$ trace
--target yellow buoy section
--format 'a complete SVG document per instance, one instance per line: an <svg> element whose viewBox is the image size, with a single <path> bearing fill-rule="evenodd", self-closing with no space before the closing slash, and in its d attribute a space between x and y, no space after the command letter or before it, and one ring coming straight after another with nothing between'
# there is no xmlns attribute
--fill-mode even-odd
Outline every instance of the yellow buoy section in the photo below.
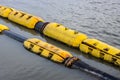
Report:
<svg viewBox="0 0 120 80"><path fill-rule="evenodd" d="M13 10L14 9L3 6L0 6L0 16L7 18L8 16Z"/></svg>
<svg viewBox="0 0 120 80"><path fill-rule="evenodd" d="M33 29L34 29L36 23L40 21L41 22L45 21L44 20L38 17L34 16L30 14L25 13L20 11L15 10L13 11L9 14L8 19L12 21L22 25L28 28Z"/></svg>
<svg viewBox="0 0 120 80"><path fill-rule="evenodd" d="M72 57L72 55L68 52L56 47L52 45L47 43L35 38L31 38L33 39L29 39L25 41L24 42L24 47L33 52L37 54L52 60L55 62L61 63L64 62L65 59L69 57Z"/></svg>
<svg viewBox="0 0 120 80"><path fill-rule="evenodd" d="M4 31L5 30L9 30L9 28L1 24L0 25L0 32Z"/></svg>
<svg viewBox="0 0 120 80"><path fill-rule="evenodd" d="M88 53L94 56L102 59L113 63L120 66L120 50L107 44L96 39L87 39L83 41L79 48L80 48L80 50L86 53Z"/></svg>
<svg viewBox="0 0 120 80"><path fill-rule="evenodd" d="M57 23L50 23L46 25L43 31L43 33L47 36L60 41L74 47L79 47L79 45L83 40L87 39L87 36L86 35L79 32L77 32L68 28L64 27L64 26Z"/></svg>

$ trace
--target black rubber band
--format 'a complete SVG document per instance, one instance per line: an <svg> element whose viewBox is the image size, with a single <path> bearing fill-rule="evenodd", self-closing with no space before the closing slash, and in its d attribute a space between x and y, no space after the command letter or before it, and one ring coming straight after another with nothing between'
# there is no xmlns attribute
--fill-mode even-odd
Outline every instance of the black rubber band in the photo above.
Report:
<svg viewBox="0 0 120 80"><path fill-rule="evenodd" d="M42 33L42 28L44 24L43 22L37 22L35 25L35 31Z"/></svg>
<svg viewBox="0 0 120 80"><path fill-rule="evenodd" d="M35 31L40 32L38 33L43 33L43 31L47 24L49 24L49 22L44 22L46 23L42 22L37 22L39 23L36 23L35 27Z"/></svg>

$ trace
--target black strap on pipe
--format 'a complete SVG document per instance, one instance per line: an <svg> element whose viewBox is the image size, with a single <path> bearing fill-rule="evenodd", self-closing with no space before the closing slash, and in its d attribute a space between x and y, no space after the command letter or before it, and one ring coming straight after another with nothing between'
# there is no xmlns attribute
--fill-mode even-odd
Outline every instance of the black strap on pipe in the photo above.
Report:
<svg viewBox="0 0 120 80"><path fill-rule="evenodd" d="M4 30L6 31L1 32L8 36L18 41L23 42L27 39L27 38L18 34L8 30Z"/></svg>
<svg viewBox="0 0 120 80"><path fill-rule="evenodd" d="M35 31L40 32L38 33L43 33L43 31L47 24L49 24L49 22L44 22L46 23L42 22L37 22L35 26Z"/></svg>
<svg viewBox="0 0 120 80"><path fill-rule="evenodd" d="M86 71L92 74L96 75L102 79L103 80L120 80L120 79L115 77L111 75L101 71L93 67L92 67L89 65L80 60L76 61L72 64L72 66L70 67L74 68L78 68L82 70Z"/></svg>

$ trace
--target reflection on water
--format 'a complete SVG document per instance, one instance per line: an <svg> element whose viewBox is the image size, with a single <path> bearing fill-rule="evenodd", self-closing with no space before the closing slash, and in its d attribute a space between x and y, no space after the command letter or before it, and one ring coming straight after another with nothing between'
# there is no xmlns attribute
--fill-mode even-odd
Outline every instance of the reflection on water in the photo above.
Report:
<svg viewBox="0 0 120 80"><path fill-rule="evenodd" d="M31 0L27 1L19 1L15 0L15 1L10 0L8 1L4 0L0 0L0 5L3 5L15 8L32 14L38 16L42 17L46 21L62 23L64 25L75 30L82 32L86 34L90 37L99 39L112 45L116 47L120 48L120 42L119 44L120 38L120 13L120 1L118 0L108 0L110 1L104 0L99 0L101 1L95 0L79 0L81 1L75 0L63 0L57 1L59 0L53 0L47 1L43 0L35 1ZM94 80L98 80L98 77L94 76L83 71L79 70L70 69L66 68L62 65L54 63L44 58L38 56L29 52L23 48L22 44L2 34L0 34L0 45L1 43L0 50L0 79L3 80L33 80L50 80L48 79L55 80L59 80L57 79L64 80ZM23 27L6 19L2 18L0 18L0 23L9 26L11 30L15 32L30 38L35 37L43 40L69 51L74 55L80 58L87 63L97 68L110 74L120 78L120 68L93 57L89 55L87 55L74 48L68 46L64 44L44 36L42 36L34 31Z"/></svg>

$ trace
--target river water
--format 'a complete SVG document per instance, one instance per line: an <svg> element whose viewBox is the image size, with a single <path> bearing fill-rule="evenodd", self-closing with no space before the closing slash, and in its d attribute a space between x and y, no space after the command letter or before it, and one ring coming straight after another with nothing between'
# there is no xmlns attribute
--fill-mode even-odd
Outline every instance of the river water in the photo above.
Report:
<svg viewBox="0 0 120 80"><path fill-rule="evenodd" d="M0 0L0 5L8 6L17 9L43 18L44 20L52 22L57 22L75 30L82 32L86 34L90 37L92 38L96 38L109 44L118 48L120 48L120 0L24 0ZM2 34L0 34L0 80L99 80L99 78L95 76L85 72L81 70L71 69L66 68L62 65L54 63L51 61L42 57L40 57L24 49L22 43L21 43ZM35 37L47 42L48 42L57 46L71 52L74 55L80 58L87 63L103 71L119 78L120 78L120 68L112 65L106 62L100 60L89 55L82 53L78 50L70 47L66 45L54 40L41 35L32 30L27 29L6 19L0 17L0 23L9 26L10 30L25 36L29 38Z"/></svg>

